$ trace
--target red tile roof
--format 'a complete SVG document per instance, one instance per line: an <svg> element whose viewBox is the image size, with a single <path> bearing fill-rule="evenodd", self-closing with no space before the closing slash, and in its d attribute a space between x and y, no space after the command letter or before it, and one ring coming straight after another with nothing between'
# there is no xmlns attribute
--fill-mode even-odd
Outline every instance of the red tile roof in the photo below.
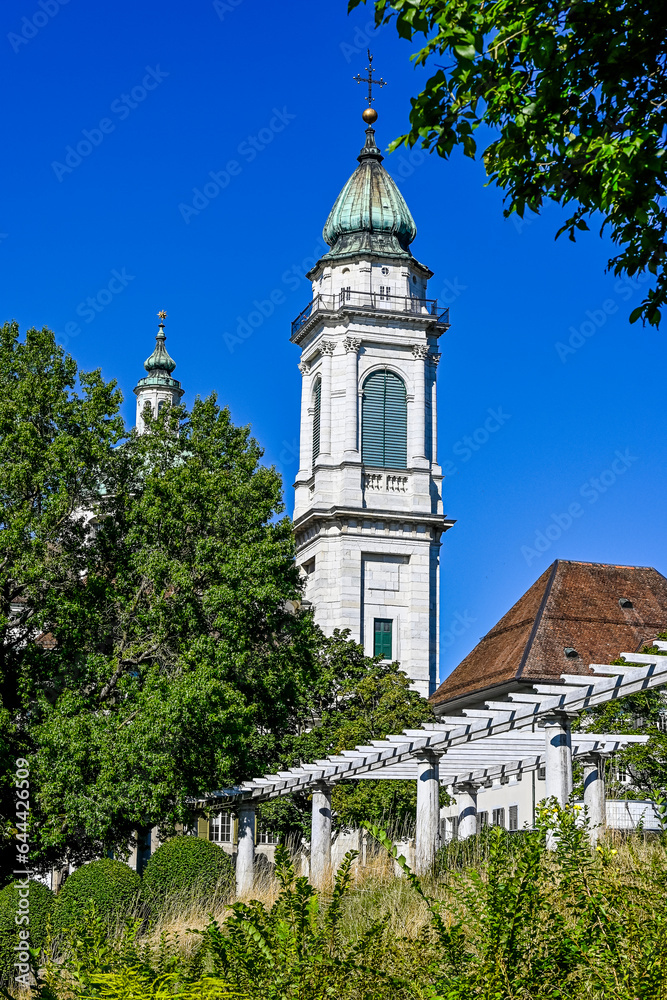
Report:
<svg viewBox="0 0 667 1000"><path fill-rule="evenodd" d="M492 697L532 682L557 682L563 672L588 674L588 663L614 661L622 651L637 651L667 627L667 578L652 568L556 560L443 682L429 700L439 713L463 707L482 692ZM619 599L628 599L632 608L621 608ZM567 646L577 653L569 658L564 651Z"/></svg>

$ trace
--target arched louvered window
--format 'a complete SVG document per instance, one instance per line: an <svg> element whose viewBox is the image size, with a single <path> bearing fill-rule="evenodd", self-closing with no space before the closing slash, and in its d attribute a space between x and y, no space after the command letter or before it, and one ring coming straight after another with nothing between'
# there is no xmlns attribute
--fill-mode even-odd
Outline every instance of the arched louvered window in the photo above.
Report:
<svg viewBox="0 0 667 1000"><path fill-rule="evenodd" d="M320 452L320 429L321 407L321 378L318 377L315 382L313 393L313 406L314 410L313 417L313 434L312 447L313 465Z"/></svg>
<svg viewBox="0 0 667 1000"><path fill-rule="evenodd" d="M401 378L387 369L370 374L364 383L362 398L362 460L364 464L389 468L407 468L407 409L405 384Z"/></svg>

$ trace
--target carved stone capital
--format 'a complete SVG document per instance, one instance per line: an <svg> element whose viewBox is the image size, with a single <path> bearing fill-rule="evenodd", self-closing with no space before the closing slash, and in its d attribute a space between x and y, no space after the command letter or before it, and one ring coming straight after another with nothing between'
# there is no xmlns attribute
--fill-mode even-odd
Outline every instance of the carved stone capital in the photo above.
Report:
<svg viewBox="0 0 667 1000"><path fill-rule="evenodd" d="M415 360L425 360L429 355L429 349L428 345L413 345L412 349L412 353Z"/></svg>
<svg viewBox="0 0 667 1000"><path fill-rule="evenodd" d="M435 369L437 368L442 356L440 353L436 353L429 356L430 361Z"/></svg>
<svg viewBox="0 0 667 1000"><path fill-rule="evenodd" d="M304 377L309 373L310 369L310 365L306 362L301 362L298 366L299 370Z"/></svg>
<svg viewBox="0 0 667 1000"><path fill-rule="evenodd" d="M337 344L333 341L322 340L320 345L320 349L323 355L332 356L335 350L336 345Z"/></svg>
<svg viewBox="0 0 667 1000"><path fill-rule="evenodd" d="M344 341L344 345L346 353L357 353L361 345L361 338L350 337L346 337Z"/></svg>

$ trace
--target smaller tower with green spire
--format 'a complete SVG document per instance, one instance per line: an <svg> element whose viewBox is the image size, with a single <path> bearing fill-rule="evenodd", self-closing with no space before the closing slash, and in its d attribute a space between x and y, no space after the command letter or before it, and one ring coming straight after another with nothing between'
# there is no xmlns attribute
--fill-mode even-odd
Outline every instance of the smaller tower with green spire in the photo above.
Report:
<svg viewBox="0 0 667 1000"><path fill-rule="evenodd" d="M143 433L145 429L144 415L148 406L155 417L164 405L177 405L184 393L180 383L171 376L177 363L170 357L165 346L166 336L164 331L166 312L160 310L158 317L160 321L154 351L143 364L149 375L139 380L133 391L137 397L136 426L138 433Z"/></svg>

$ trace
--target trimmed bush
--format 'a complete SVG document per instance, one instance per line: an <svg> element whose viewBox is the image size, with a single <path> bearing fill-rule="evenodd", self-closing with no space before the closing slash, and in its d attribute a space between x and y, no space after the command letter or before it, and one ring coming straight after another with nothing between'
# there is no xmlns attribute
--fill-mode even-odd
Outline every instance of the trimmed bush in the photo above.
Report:
<svg viewBox="0 0 667 1000"><path fill-rule="evenodd" d="M203 900L231 893L234 885L234 867L231 859L222 848L206 840L191 836L177 836L161 845L148 861L143 877L143 897L151 907L158 908L172 896L197 897Z"/></svg>
<svg viewBox="0 0 667 1000"><path fill-rule="evenodd" d="M19 910L19 895L17 883L12 883L0 891L0 981L9 982L14 976L13 964L16 960L16 953L13 948L19 941L19 927L14 920ZM34 948L43 948L46 938L47 921L54 904L54 896L50 889L32 879L29 883L29 893L27 898L29 903L29 918L30 946ZM23 925L20 929L27 929Z"/></svg>
<svg viewBox="0 0 667 1000"><path fill-rule="evenodd" d="M101 917L110 922L128 913L140 894L141 881L138 875L127 865L117 860L105 858L88 863L70 874L56 897L54 909L54 928L60 931L77 924L81 919L86 909L92 903Z"/></svg>

